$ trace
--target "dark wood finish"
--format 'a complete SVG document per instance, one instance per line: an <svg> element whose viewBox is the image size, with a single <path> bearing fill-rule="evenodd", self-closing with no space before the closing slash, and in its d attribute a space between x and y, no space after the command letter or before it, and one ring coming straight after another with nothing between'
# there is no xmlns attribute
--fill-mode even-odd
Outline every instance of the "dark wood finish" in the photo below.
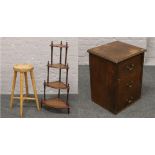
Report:
<svg viewBox="0 0 155 155"><path fill-rule="evenodd" d="M68 85L68 70L69 68L67 63L66 77L66 85Z"/></svg>
<svg viewBox="0 0 155 155"><path fill-rule="evenodd" d="M118 66L118 76L122 78L122 77L126 76L126 77L135 75L136 73L141 71L141 67L140 63L142 58L138 55L136 56L135 56L131 58L130 58L127 60L119 63Z"/></svg>
<svg viewBox="0 0 155 155"><path fill-rule="evenodd" d="M53 40L51 43L51 64L53 64Z"/></svg>
<svg viewBox="0 0 155 155"><path fill-rule="evenodd" d="M91 97L93 102L93 101L101 106L112 112L112 113L117 114L119 111L123 110L126 107L132 104L133 103L138 99L140 98L141 95L141 87L142 87L143 58L144 59L144 52L145 50L143 49L143 52L142 52L142 48L136 48L140 50L140 52L137 50L137 53L135 52L134 55L132 55L133 53L130 53L129 48L125 48L125 47L132 47L132 45L126 45L126 43L119 42L118 47L116 41L114 44L115 44L115 48L113 47L113 43L111 43L112 46L112 49L110 49L109 44L108 44L108 48L111 51L111 50L114 50L113 52L110 52L110 56L108 55L108 49L106 54L109 58L107 59L104 57L96 55L96 51L93 53L93 51L90 52L90 50L87 51L89 52L89 64L90 64L90 84L91 84ZM119 47L122 54L121 54L121 56L123 55L123 50L125 52L125 55L124 56L125 58L121 57L122 61L117 62L111 61L111 59L109 59L111 55L111 53L115 53L118 59L118 54ZM104 49L104 45L102 47L100 52L102 53L103 48ZM130 53L132 56L129 55L129 53ZM115 56L114 55L112 57L114 58ZM107 47L107 45L105 45L105 47ZM93 49L97 49L97 48L93 48ZM127 54L127 51L129 52L129 53ZM121 44L121 47L120 47L120 44ZM115 48L116 48L116 51L115 51ZM128 55L128 57L125 56ZM123 47L123 45L125 46ZM104 52L104 54L106 53ZM98 52L99 53L99 51Z"/></svg>
<svg viewBox="0 0 155 155"><path fill-rule="evenodd" d="M46 90L46 82L44 80L44 101L46 98L46 92L45 94Z"/></svg>
<svg viewBox="0 0 155 155"><path fill-rule="evenodd" d="M65 66L67 63L67 59L68 47L68 42L66 42L66 46L65 59Z"/></svg>
<svg viewBox="0 0 155 155"><path fill-rule="evenodd" d="M116 79L117 67L112 62L108 61L105 60L100 57L91 54L89 55L90 73L91 91L91 97L94 102L99 104L99 105L103 106L113 112L115 99L116 93L116 85L117 87Z"/></svg>
<svg viewBox="0 0 155 155"><path fill-rule="evenodd" d="M143 54L144 56L143 52L142 54L136 56L126 61L119 64L118 68L118 72L117 89L117 107L116 111L120 111L120 109L124 109L127 106L131 104L135 101L140 98L141 94L142 81L141 78L142 80L143 62ZM131 61L136 61L135 62L135 66L133 70L128 70L128 72L125 72L125 70L123 75L123 70L121 70L121 69L123 65ZM134 60L139 60L137 61Z"/></svg>
<svg viewBox="0 0 155 155"><path fill-rule="evenodd" d="M111 61L115 63L118 63L134 56L144 52L145 50L142 48L136 47L136 46L125 43L119 41L115 41L115 42L110 43L96 47L88 50L88 52L94 54L92 55L96 55L105 59Z"/></svg>
<svg viewBox="0 0 155 155"><path fill-rule="evenodd" d="M68 83L67 87L68 85L67 94L67 100L66 100L68 104L69 96L69 92L70 88Z"/></svg>
<svg viewBox="0 0 155 155"><path fill-rule="evenodd" d="M69 93L70 87L68 83L67 95L67 97L66 101L69 106L68 99L69 101ZM70 107L68 107L68 115L70 112Z"/></svg>
<svg viewBox="0 0 155 155"><path fill-rule="evenodd" d="M48 60L47 69L47 83L49 83L49 62Z"/></svg>
<svg viewBox="0 0 155 155"><path fill-rule="evenodd" d="M61 65L62 61L62 40L61 42L60 45L61 43L60 50L60 58L59 62ZM59 68L59 83L61 83L61 68ZM59 87L58 94L58 98L60 98L60 89Z"/></svg>

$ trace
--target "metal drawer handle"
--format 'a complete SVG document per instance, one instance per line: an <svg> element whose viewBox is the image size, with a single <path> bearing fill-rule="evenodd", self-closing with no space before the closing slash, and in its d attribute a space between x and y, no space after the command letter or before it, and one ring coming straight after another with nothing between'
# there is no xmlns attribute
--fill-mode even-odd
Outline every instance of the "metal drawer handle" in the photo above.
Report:
<svg viewBox="0 0 155 155"><path fill-rule="evenodd" d="M135 65L133 63L131 64L125 67L130 71L132 71L135 67Z"/></svg>
<svg viewBox="0 0 155 155"><path fill-rule="evenodd" d="M133 87L133 81L131 81L125 85L128 87L131 88Z"/></svg>
<svg viewBox="0 0 155 155"><path fill-rule="evenodd" d="M129 103L129 104L133 102L134 100L134 99L131 95L130 99L125 100Z"/></svg>

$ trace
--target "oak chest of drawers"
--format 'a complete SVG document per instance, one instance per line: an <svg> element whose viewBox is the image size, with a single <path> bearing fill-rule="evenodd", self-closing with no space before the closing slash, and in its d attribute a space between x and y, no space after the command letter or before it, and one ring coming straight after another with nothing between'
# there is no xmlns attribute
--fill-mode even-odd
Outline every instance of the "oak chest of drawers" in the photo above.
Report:
<svg viewBox="0 0 155 155"><path fill-rule="evenodd" d="M125 43L117 41L110 43L97 47L88 50L89 54L90 77L91 93L91 97L92 101L96 103L115 114L116 114L123 109L133 103L138 99L139 99L141 95L142 81L143 68L144 54L145 49L141 48Z"/></svg>

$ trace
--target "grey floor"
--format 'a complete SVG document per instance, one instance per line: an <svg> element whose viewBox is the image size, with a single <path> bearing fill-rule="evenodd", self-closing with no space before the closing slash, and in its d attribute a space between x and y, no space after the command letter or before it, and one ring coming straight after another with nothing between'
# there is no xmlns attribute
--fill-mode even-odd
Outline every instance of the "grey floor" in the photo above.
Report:
<svg viewBox="0 0 155 155"><path fill-rule="evenodd" d="M141 99L136 102L132 105L128 107L118 114L116 115L113 114L96 104L91 101L90 94L89 70L88 66L79 66L79 95L70 95L70 98L71 112L69 115L63 111L51 109L52 110L48 109L42 108L41 112L38 112L36 108L35 103L31 102L25 102L24 107L24 117L31 118L84 118L138 118L155 117L155 67L151 66L144 67L143 80L142 96ZM2 106L1 113L2 117L19 117L19 101L17 100L13 109L10 113L9 106L9 100L10 96L6 95L2 95L2 99L1 100ZM43 97L39 94L39 98Z"/></svg>

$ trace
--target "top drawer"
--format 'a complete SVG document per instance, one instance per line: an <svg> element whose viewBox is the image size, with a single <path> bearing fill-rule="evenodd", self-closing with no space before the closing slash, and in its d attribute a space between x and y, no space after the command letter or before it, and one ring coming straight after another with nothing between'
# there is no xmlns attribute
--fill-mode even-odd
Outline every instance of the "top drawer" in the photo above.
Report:
<svg viewBox="0 0 155 155"><path fill-rule="evenodd" d="M142 54L135 56L125 61L119 63L118 68L118 77L121 78L129 76L133 76L138 73L141 72L142 67L142 63L143 59L142 58Z"/></svg>

